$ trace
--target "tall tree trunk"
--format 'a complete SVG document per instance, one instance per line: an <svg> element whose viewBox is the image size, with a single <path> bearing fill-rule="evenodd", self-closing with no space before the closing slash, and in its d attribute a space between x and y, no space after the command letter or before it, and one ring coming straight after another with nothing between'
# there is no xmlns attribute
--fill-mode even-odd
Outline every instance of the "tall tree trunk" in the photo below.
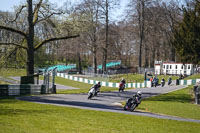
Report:
<svg viewBox="0 0 200 133"><path fill-rule="evenodd" d="M142 49L144 34L144 7L145 5L144 0L140 0L139 2L138 13L138 18L140 30L140 34L139 32L140 36L139 50L138 65L139 69L139 73L141 73L140 69L142 65Z"/></svg>
<svg viewBox="0 0 200 133"><path fill-rule="evenodd" d="M107 51L105 47L103 50L103 61L102 72L105 73L107 69L106 70L107 57Z"/></svg>
<svg viewBox="0 0 200 133"><path fill-rule="evenodd" d="M170 53L170 60L175 62L175 50L174 46L171 46Z"/></svg>
<svg viewBox="0 0 200 133"><path fill-rule="evenodd" d="M93 50L93 64L94 72L96 75L97 71L97 62L96 51L96 47L94 47Z"/></svg>
<svg viewBox="0 0 200 133"><path fill-rule="evenodd" d="M29 26L27 40L28 47L27 54L27 75L33 75L34 73L34 48L33 44L34 38L34 31L33 16L32 1L33 0L28 0L28 22ZM32 82L34 85L34 79L33 77Z"/></svg>
<svg viewBox="0 0 200 133"><path fill-rule="evenodd" d="M149 64L148 60L149 62L148 58L149 56L147 55L150 55L146 52L148 52L148 48L146 43L145 46L145 68L147 68Z"/></svg>
<svg viewBox="0 0 200 133"><path fill-rule="evenodd" d="M152 54L150 58L150 67L153 68L154 67L155 55L156 55L155 50L155 42L153 42L152 48L151 52L152 50Z"/></svg>
<svg viewBox="0 0 200 133"><path fill-rule="evenodd" d="M82 68L81 59L79 51L77 54L78 58L78 63L79 65L78 66L79 74L82 74Z"/></svg>
<svg viewBox="0 0 200 133"><path fill-rule="evenodd" d="M108 0L106 0L106 14L105 12L106 18L106 44L104 49L103 50L104 54L103 55L103 73L107 71L106 65L107 61L107 54L108 44L109 46L108 41L108 31L109 31L108 27L109 29L108 24L109 23L108 16Z"/></svg>
<svg viewBox="0 0 200 133"><path fill-rule="evenodd" d="M93 65L95 75L97 72L97 55L96 57L97 51L97 46L96 39L97 41L96 36L96 27L95 27L93 35L93 51L92 49L93 53ZM97 18L97 15L96 16ZM96 21L97 23L97 20Z"/></svg>
<svg viewBox="0 0 200 133"><path fill-rule="evenodd" d="M95 27L92 28L94 28L93 32L94 30L93 35L93 42L94 40L93 45L93 64L94 72L96 75L97 71L97 39L96 35L98 22L98 15L99 9L98 11L99 6L97 3L97 9L95 15Z"/></svg>

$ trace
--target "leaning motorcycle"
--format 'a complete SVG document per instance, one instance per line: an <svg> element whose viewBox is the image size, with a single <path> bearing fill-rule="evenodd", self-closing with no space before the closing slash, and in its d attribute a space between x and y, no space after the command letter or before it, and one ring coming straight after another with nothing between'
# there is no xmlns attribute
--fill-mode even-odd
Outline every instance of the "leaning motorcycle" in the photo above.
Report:
<svg viewBox="0 0 200 133"><path fill-rule="evenodd" d="M95 88L94 87L90 89L88 93L88 99L90 99L95 96Z"/></svg>
<svg viewBox="0 0 200 133"><path fill-rule="evenodd" d="M95 96L97 96L98 92L100 92L99 87L97 90L93 87L89 90L88 95L88 99L90 99Z"/></svg>
<svg viewBox="0 0 200 133"><path fill-rule="evenodd" d="M165 83L165 81L163 80L161 80L161 86L164 87Z"/></svg>
<svg viewBox="0 0 200 133"><path fill-rule="evenodd" d="M125 88L125 84L121 82L120 81L119 88L119 92L122 91L123 92Z"/></svg>
<svg viewBox="0 0 200 133"><path fill-rule="evenodd" d="M135 108L142 102L137 98L139 97L132 97L134 98L129 98L126 103L124 107L124 110L130 110L131 112L135 110Z"/></svg>
<svg viewBox="0 0 200 133"><path fill-rule="evenodd" d="M170 78L168 81L168 85L170 85L172 82Z"/></svg>

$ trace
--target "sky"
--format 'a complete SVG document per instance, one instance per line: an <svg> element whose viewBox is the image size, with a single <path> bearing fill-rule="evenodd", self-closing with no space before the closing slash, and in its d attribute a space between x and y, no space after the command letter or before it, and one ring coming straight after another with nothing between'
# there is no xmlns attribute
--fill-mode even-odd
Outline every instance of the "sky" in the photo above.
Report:
<svg viewBox="0 0 200 133"><path fill-rule="evenodd" d="M2 11L6 11L13 12L14 10L14 6L16 6L21 5L19 4L23 2L27 0L0 0L1 4L0 2L0 10ZM120 8L115 10L113 14L117 17L115 18L119 18L120 14L121 16L123 12L126 4L127 4L129 0L121 0L120 4L121 6ZM49 0L51 3L56 4L59 6L62 6L63 4L66 0ZM78 1L80 0L72 0L73 2Z"/></svg>

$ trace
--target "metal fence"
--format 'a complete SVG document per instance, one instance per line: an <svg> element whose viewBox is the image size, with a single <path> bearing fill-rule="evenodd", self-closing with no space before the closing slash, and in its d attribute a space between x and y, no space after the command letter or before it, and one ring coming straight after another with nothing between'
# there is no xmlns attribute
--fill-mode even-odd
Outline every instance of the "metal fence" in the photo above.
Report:
<svg viewBox="0 0 200 133"><path fill-rule="evenodd" d="M54 70L49 71L45 70L43 74L44 78L43 81L43 85L45 85L45 92L48 93L56 93L55 77L56 75L56 68L52 69Z"/></svg>

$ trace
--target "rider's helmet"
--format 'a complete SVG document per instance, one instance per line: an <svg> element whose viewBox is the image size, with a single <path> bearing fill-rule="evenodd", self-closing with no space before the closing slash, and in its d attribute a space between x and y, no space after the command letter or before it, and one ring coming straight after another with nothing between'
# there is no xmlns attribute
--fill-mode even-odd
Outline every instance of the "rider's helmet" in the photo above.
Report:
<svg viewBox="0 0 200 133"><path fill-rule="evenodd" d="M100 85L100 82L97 83Z"/></svg>
<svg viewBox="0 0 200 133"><path fill-rule="evenodd" d="M138 96L141 96L142 94L141 90L140 92L139 90L137 93Z"/></svg>

